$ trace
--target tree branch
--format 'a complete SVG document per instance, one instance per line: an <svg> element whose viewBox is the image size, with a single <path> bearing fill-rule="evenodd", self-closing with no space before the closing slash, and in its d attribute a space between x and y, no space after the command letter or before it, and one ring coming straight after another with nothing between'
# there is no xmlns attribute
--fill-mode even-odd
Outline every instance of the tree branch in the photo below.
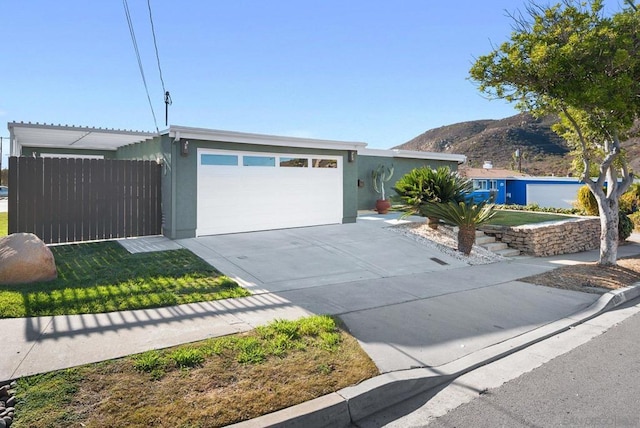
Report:
<svg viewBox="0 0 640 428"><path fill-rule="evenodd" d="M569 112L567 108L563 105L560 109L567 118L573 127L576 132L578 136L581 149L583 154L582 159L584 170L582 173L582 180L588 185L590 183L594 184L589 176L590 164L591 164L587 154L587 145L584 137L582 131L577 122Z"/></svg>

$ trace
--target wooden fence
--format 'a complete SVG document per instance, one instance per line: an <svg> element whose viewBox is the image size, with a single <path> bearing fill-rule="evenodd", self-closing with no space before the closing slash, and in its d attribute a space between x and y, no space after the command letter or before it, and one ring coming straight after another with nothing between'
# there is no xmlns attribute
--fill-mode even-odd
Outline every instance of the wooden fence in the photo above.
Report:
<svg viewBox="0 0 640 428"><path fill-rule="evenodd" d="M26 232L34 233L46 243L60 243L162 234L161 204L161 166L151 161L15 157L10 157L9 162L9 233Z"/></svg>

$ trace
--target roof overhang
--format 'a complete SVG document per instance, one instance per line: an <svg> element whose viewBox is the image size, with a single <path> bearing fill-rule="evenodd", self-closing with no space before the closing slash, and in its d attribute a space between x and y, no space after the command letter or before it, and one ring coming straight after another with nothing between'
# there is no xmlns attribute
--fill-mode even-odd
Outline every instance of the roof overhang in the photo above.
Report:
<svg viewBox="0 0 640 428"><path fill-rule="evenodd" d="M358 150L358 155L398 158L408 158L417 159L434 160L456 162L459 164L465 163L467 159L465 155L459 154L452 154L433 152L413 151L396 149L388 150L362 148Z"/></svg>
<svg viewBox="0 0 640 428"><path fill-rule="evenodd" d="M198 128L179 126L172 126L167 130L162 132L162 134L167 134L176 141L183 139L195 139L199 140L262 145L305 148L339 150L359 150L365 147L367 143L361 142L353 142L291 137L237 132Z"/></svg>
<svg viewBox="0 0 640 428"><path fill-rule="evenodd" d="M149 132L73 126L17 122L9 122L8 127L10 134L11 156L20 156L22 147L39 147L61 149L99 150L114 151L119 147L153 138L158 134Z"/></svg>

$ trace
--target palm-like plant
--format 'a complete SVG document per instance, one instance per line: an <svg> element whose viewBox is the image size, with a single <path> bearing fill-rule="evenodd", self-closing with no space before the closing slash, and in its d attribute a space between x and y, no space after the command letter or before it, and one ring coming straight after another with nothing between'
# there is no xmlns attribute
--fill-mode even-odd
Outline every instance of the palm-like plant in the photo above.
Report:
<svg viewBox="0 0 640 428"><path fill-rule="evenodd" d="M489 221L496 213L494 209L494 204L488 204L485 202L475 203L471 200L466 201L441 203L428 203L422 206L422 210L427 216L437 218L448 224L458 227L458 250L466 255L469 255L475 242L475 237L476 227Z"/></svg>
<svg viewBox="0 0 640 428"><path fill-rule="evenodd" d="M397 181L394 188L406 206L405 216L417 214L427 217L431 217L429 224L432 228L437 228L437 221L432 217L423 212L423 206L428 203L436 203L459 202L464 201L466 197L472 190L472 181L459 176L456 172L451 170L447 167L440 167L436 169L424 167L412 170Z"/></svg>

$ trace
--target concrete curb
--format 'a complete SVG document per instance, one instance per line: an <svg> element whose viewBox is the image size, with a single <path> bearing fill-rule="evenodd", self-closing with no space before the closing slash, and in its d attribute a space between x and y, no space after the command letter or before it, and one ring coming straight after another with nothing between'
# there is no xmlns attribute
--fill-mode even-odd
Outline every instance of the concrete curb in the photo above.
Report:
<svg viewBox="0 0 640 428"><path fill-rule="evenodd" d="M568 330L640 296L640 282L629 287L611 291L603 295L589 307L570 316L556 321L498 344L493 345L442 366L430 368L419 368L383 374L360 383L310 401L250 420L231 425L238 428L273 427L302 427L306 428L327 427L347 427L355 422L420 394L449 382L462 375Z"/></svg>

